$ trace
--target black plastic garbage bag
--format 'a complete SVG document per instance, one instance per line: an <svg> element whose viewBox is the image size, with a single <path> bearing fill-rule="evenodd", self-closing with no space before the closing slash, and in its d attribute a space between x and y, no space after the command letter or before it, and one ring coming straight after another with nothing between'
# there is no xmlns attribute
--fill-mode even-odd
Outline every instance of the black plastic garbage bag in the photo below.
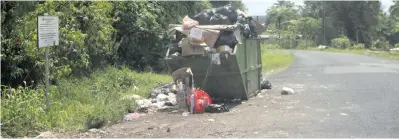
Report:
<svg viewBox="0 0 399 139"><path fill-rule="evenodd" d="M215 13L221 14L228 17L231 23L234 24L237 22L238 14L235 8L234 8L229 4L230 5L223 6L215 9Z"/></svg>
<svg viewBox="0 0 399 139"><path fill-rule="evenodd" d="M210 19L209 21L210 25L230 25L231 23L228 17L221 14L215 13Z"/></svg>
<svg viewBox="0 0 399 139"><path fill-rule="evenodd" d="M203 11L194 16L193 19L199 22L199 25L210 25L209 21L210 21L211 18L214 14L212 9L207 9Z"/></svg>
<svg viewBox="0 0 399 139"><path fill-rule="evenodd" d="M244 27L242 33L243 36L248 39L249 37L250 39L251 34L251 30L249 24L244 24Z"/></svg>
<svg viewBox="0 0 399 139"><path fill-rule="evenodd" d="M251 38L254 38L258 36L256 28L256 24L254 20L249 21L249 24L248 24L251 31L250 30L251 34Z"/></svg>
<svg viewBox="0 0 399 139"><path fill-rule="evenodd" d="M234 50L235 47L238 42L238 41L235 36L233 31L221 31L221 32L218 39L216 41L214 46L216 47L214 48L217 48L223 45L227 45Z"/></svg>
<svg viewBox="0 0 399 139"><path fill-rule="evenodd" d="M176 53L176 52L180 54L182 53L182 48L178 46L178 43L172 43L171 45L170 43L170 48L171 48L169 53L172 54Z"/></svg>
<svg viewBox="0 0 399 139"><path fill-rule="evenodd" d="M206 106L205 112L214 113L218 113L227 112L230 110L223 104L210 104L207 108Z"/></svg>
<svg viewBox="0 0 399 139"><path fill-rule="evenodd" d="M265 79L262 79L261 84L261 89L271 89L272 87L272 86L269 80Z"/></svg>

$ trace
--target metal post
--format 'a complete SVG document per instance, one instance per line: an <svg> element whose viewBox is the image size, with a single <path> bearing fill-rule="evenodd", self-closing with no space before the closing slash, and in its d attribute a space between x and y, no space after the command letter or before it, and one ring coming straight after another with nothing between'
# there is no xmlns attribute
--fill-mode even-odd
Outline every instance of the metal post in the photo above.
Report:
<svg viewBox="0 0 399 139"><path fill-rule="evenodd" d="M46 89L45 90L45 102L48 107L48 101L49 85L49 57L48 59L49 52L48 47L45 47L45 74L46 72L45 77L46 81L45 82Z"/></svg>

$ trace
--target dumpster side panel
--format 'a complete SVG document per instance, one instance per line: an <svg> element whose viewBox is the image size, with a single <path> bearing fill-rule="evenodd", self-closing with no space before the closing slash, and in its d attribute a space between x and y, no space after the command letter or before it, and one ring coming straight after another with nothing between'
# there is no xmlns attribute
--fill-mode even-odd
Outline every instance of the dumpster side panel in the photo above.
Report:
<svg viewBox="0 0 399 139"><path fill-rule="evenodd" d="M239 66L241 77L242 82L245 90L245 95L247 95L247 72L242 72L246 70L247 68L247 62L246 47L246 40L244 40L243 39L242 44L237 45L236 48L237 49L235 54L237 57L237 63Z"/></svg>
<svg viewBox="0 0 399 139"><path fill-rule="evenodd" d="M258 51L259 49L259 40L258 40L252 39L254 40L247 40L246 44L247 66L247 71L246 69L247 75L247 90L249 94L248 95L261 88L260 87L260 76L261 65L259 59L259 58L261 55L260 51Z"/></svg>
<svg viewBox="0 0 399 139"><path fill-rule="evenodd" d="M242 79L239 67L237 63L237 59L235 55L227 55L227 59L225 55L220 55L220 65L212 64L210 57L205 55L206 56L193 56L181 57L167 58L166 62L171 73L172 72L182 67L191 67L192 71L194 75L194 82L196 86L202 89L206 92L212 97L233 98L242 98L246 93L244 85L242 82Z"/></svg>

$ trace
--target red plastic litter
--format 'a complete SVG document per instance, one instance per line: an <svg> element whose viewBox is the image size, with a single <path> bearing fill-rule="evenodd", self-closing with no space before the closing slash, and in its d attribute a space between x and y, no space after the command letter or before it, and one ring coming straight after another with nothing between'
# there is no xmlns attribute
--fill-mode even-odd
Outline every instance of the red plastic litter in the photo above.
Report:
<svg viewBox="0 0 399 139"><path fill-rule="evenodd" d="M204 91L199 89L196 89L192 94L190 99L188 101L190 105L191 108L190 109L192 113L201 113L205 112L205 108L209 105L212 104L212 100L210 96Z"/></svg>

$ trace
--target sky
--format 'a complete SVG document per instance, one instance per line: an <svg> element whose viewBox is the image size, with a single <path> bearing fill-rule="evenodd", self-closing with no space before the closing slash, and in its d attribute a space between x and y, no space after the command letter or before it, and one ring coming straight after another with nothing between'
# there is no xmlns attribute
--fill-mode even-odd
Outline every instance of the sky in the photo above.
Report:
<svg viewBox="0 0 399 139"><path fill-rule="evenodd" d="M265 11L272 6L273 6L274 3L277 3L277 0L242 0L242 2L246 5L248 9L247 14L253 16L265 15L266 13ZM382 8L384 12L387 12L389 8L393 3L393 1L391 0L380 0L381 2ZM297 5L304 5L304 0L291 0Z"/></svg>

